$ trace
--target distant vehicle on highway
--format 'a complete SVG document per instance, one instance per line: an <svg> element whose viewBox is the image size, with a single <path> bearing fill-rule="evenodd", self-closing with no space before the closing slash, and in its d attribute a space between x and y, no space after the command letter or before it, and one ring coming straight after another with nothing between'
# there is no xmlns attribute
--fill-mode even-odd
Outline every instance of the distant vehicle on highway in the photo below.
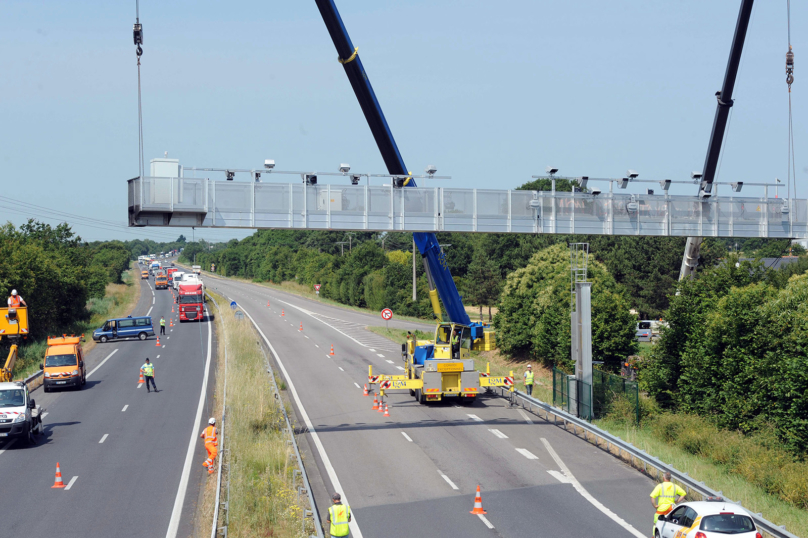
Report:
<svg viewBox="0 0 808 538"><path fill-rule="evenodd" d="M54 388L63 388L72 387L79 391L86 382L86 371L81 343L81 337L75 336L64 336L60 337L47 337L47 348L44 359L44 363L39 366L44 372L43 388L45 392L49 392Z"/></svg>
<svg viewBox="0 0 808 538"><path fill-rule="evenodd" d="M104 343L110 340L138 337L141 340L145 340L150 336L155 335L151 317L147 316L139 317L134 317L130 316L125 318L116 318L107 320L101 328L95 330L92 336L94 341Z"/></svg>
<svg viewBox="0 0 808 538"><path fill-rule="evenodd" d="M35 443L34 434L38 435L43 433L41 414L41 409L30 396L27 386L22 382L5 382L0 384L0 438L24 438L31 444Z"/></svg>
<svg viewBox="0 0 808 538"><path fill-rule="evenodd" d="M149 277L149 273L147 270L143 270L142 272L141 270L141 278L144 279L148 279Z"/></svg>
<svg viewBox="0 0 808 538"><path fill-rule="evenodd" d="M201 274L201 266L199 265L193 265L192 267L192 271L196 274L198 275Z"/></svg>
<svg viewBox="0 0 808 538"><path fill-rule="evenodd" d="M204 316L204 286L199 280L187 280L179 283L178 290L179 315L180 321L196 320L201 321Z"/></svg>
<svg viewBox="0 0 808 538"><path fill-rule="evenodd" d="M168 277L163 273L158 273L155 278L155 289L168 289Z"/></svg>
<svg viewBox="0 0 808 538"><path fill-rule="evenodd" d="M734 538L762 538L750 514L740 506L719 497L703 501L687 502L678 505L673 511L666 515L660 515L656 525L654 536L658 538L726 538L730 535Z"/></svg>
<svg viewBox="0 0 808 538"><path fill-rule="evenodd" d="M667 322L660 320L642 320L638 322L635 334L636 341L645 341L649 342L657 340L661 335L661 329L668 326Z"/></svg>
<svg viewBox="0 0 808 538"><path fill-rule="evenodd" d="M181 271L177 271L172 274L172 286L176 291L178 288L178 284L182 281L182 277L186 274L185 273Z"/></svg>

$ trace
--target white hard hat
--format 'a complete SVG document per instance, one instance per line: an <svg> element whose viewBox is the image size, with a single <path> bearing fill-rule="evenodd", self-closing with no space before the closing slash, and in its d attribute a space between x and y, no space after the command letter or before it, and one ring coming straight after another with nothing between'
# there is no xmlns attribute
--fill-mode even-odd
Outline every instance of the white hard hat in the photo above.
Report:
<svg viewBox="0 0 808 538"><path fill-rule="evenodd" d="M17 291L18 290L14 289L11 292L12 297L17 295Z"/></svg>
<svg viewBox="0 0 808 538"><path fill-rule="evenodd" d="M529 364L528 363L527 368L531 368L533 367Z"/></svg>
<svg viewBox="0 0 808 538"><path fill-rule="evenodd" d="M216 423L216 419L212 417L209 420L209 424L213 425L214 424Z"/></svg>

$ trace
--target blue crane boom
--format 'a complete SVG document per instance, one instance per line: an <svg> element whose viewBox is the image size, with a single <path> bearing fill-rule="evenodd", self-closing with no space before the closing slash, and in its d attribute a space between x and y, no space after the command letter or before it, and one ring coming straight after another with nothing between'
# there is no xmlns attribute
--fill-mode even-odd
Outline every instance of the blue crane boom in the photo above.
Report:
<svg viewBox="0 0 808 538"><path fill-rule="evenodd" d="M393 176L409 176L408 172L361 61L357 50L353 45L333 0L316 0L316 3L338 53L339 60L342 64L389 172ZM423 258L429 281L434 309L435 305L434 290L439 295L450 320L455 323L471 325L470 319L465 309L445 259L444 254L434 233L413 233L414 240ZM403 183L402 187L416 187L416 182L409 177Z"/></svg>

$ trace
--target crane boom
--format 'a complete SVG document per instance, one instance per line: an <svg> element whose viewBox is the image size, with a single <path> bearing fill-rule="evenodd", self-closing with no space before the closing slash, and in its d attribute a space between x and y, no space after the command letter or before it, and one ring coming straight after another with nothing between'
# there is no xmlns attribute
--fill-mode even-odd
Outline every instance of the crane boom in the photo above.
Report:
<svg viewBox="0 0 808 538"><path fill-rule="evenodd" d="M316 0L316 3L337 51L339 60L342 64L379 149L388 171L391 175L404 176L410 175L397 146L358 54L358 49L354 47L333 0ZM445 259L444 254L434 233L417 233L413 234L414 240L424 260L432 295L436 289L451 321L466 325L471 324ZM416 183L412 178L404 182L404 187L415 187Z"/></svg>
<svg viewBox="0 0 808 538"><path fill-rule="evenodd" d="M754 0L742 0L725 73L722 89L716 93L717 105L715 116L702 173L699 194L701 198L710 197L720 155L730 110L733 104L732 96L749 23ZM680 280L693 277L697 268L700 249L703 238L699 237L688 237L680 272Z"/></svg>

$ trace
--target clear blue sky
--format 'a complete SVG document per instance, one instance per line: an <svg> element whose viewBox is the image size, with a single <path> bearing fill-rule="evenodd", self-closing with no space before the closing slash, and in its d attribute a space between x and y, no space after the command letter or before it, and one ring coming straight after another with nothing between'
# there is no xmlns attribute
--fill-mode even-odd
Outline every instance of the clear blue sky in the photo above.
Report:
<svg viewBox="0 0 808 538"><path fill-rule="evenodd" d="M569 176L618 177L633 167L646 179L689 179L690 170L701 170L715 110L714 92L720 89L740 1L617 0L613 1L336 0L410 171L420 173L428 163L454 178L444 185L484 188L516 187L552 164ZM314 2L192 1L141 0L140 13L144 26L143 93L146 160L168 153L186 166L259 168L265 158L275 158L278 169L336 171L340 162L349 162L356 171L384 173L384 166ZM126 222L126 180L137 175L136 63L131 33L136 8L132 2L3 0L0 4L0 195L107 221ZM718 181L770 181L787 175L787 97L785 81L786 2L758 2L754 11L735 92L736 101ZM797 1L792 6L792 40L796 56L793 96L799 197L806 197L806 89L808 85L807 6ZM175 238L180 231L97 229L78 224L73 228L87 239ZM19 223L38 212L7 209L11 204L0 200L0 221ZM245 236L243 232L217 231L196 233L213 240ZM689 185L671 193L695 194L696 187Z"/></svg>

